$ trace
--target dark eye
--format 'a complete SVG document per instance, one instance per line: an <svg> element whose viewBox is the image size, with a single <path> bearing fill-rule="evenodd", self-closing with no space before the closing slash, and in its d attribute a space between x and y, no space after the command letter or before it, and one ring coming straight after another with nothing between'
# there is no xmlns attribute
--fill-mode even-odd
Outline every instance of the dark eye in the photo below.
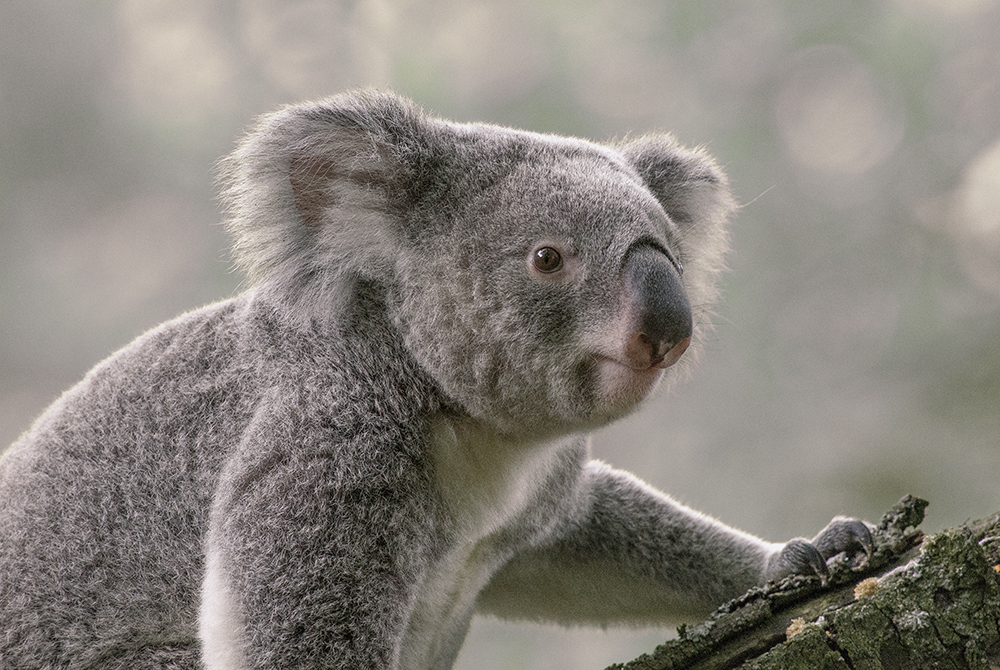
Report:
<svg viewBox="0 0 1000 670"><path fill-rule="evenodd" d="M536 250L533 255L533 264L536 269L543 273L552 273L558 271L562 266L562 258L558 251L550 247L543 247Z"/></svg>

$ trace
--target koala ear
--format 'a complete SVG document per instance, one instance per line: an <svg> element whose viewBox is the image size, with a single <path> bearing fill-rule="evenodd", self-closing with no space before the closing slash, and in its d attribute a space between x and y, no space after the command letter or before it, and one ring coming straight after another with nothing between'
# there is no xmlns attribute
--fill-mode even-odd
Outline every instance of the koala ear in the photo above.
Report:
<svg viewBox="0 0 1000 670"><path fill-rule="evenodd" d="M388 93L362 91L283 109L261 118L249 135L221 165L228 230L233 235L236 260L247 273L250 281L302 320L333 314L349 295L359 277L382 283L391 278L400 246L405 205L413 198L414 157L427 154L420 145L430 137L425 116L409 101Z"/></svg>
<svg viewBox="0 0 1000 670"><path fill-rule="evenodd" d="M715 278L724 267L724 256L728 248L727 222L736 207L725 174L704 150L683 148L671 135L652 135L639 138L617 148L634 168L681 233L681 259L684 265L684 281L691 304L705 307L716 299Z"/></svg>

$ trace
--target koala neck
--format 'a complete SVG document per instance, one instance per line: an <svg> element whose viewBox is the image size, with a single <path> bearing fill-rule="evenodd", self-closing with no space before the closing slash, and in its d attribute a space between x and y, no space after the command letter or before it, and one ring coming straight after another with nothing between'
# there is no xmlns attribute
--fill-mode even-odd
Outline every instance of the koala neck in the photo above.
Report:
<svg viewBox="0 0 1000 670"><path fill-rule="evenodd" d="M581 434L538 440L511 437L469 419L457 419L440 413L429 425L429 453L438 490L450 511L461 539L472 543L502 529L527 509L556 471L573 461L586 458L587 438Z"/></svg>
<svg viewBox="0 0 1000 670"><path fill-rule="evenodd" d="M326 383L331 387L343 379L351 378L354 384L361 383L376 391L383 390L383 395L370 397L373 403L393 407L415 421L440 413L444 396L432 378L424 372L405 348L402 339L386 318L384 307L370 296L362 296L345 304L339 313L323 319L301 320L287 314L284 306L265 291L247 295L248 340L253 349L257 350L274 378L302 379L317 375L316 361L325 361L323 373L332 378Z"/></svg>

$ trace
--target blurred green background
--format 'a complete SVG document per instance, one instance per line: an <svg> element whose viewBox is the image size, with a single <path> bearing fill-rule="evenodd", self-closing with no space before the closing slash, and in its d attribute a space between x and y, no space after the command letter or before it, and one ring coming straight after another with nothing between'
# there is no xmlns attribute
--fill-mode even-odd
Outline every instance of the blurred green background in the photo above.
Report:
<svg viewBox="0 0 1000 670"><path fill-rule="evenodd" d="M815 533L836 512L876 519L905 492L931 500L926 528L935 530L1000 510L1000 3L990 0L711 2L494 2L421 0L336 2L123 1L5 1L0 4L0 448L10 443L48 403L98 361L162 319L239 291L220 221L212 168L256 115L284 104L366 85L395 88L439 115L464 121L480 120L601 140L653 130L672 130L687 144L705 144L726 168L742 204L715 330L695 377L595 438L595 453L702 510L771 540ZM670 632L570 631L476 620L459 668L597 668L650 650Z"/></svg>

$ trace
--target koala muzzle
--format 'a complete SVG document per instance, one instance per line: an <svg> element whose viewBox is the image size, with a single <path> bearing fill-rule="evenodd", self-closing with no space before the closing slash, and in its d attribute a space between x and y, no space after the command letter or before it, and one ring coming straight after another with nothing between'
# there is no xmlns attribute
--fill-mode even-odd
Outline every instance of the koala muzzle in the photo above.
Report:
<svg viewBox="0 0 1000 670"><path fill-rule="evenodd" d="M624 269L626 288L631 298L633 330L626 345L626 355L631 366L641 369L653 367L664 368L676 363L689 345L692 333L692 317L689 303L678 271L666 253L656 247L646 243L638 243L631 248L626 257Z"/></svg>

